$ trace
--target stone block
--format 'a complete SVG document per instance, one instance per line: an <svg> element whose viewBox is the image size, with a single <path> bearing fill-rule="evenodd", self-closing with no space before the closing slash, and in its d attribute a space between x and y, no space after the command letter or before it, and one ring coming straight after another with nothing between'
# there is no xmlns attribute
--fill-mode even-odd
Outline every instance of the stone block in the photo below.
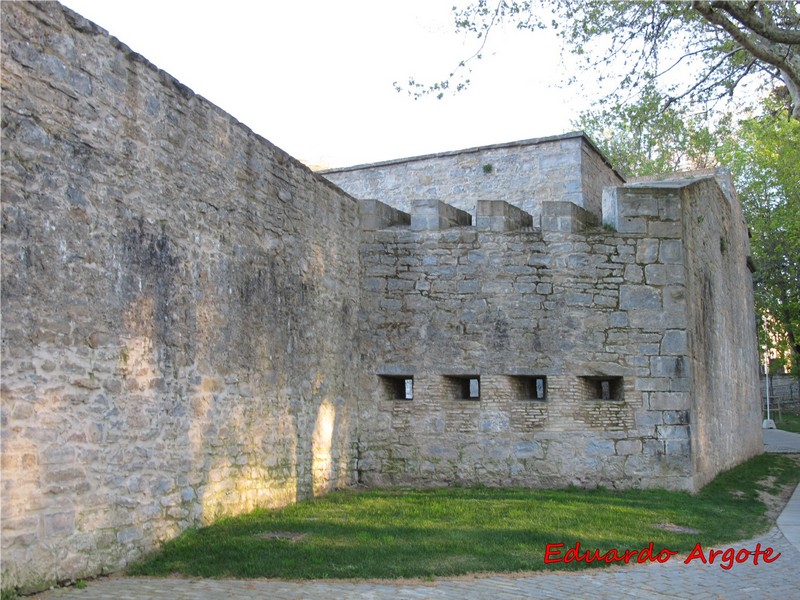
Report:
<svg viewBox="0 0 800 600"><path fill-rule="evenodd" d="M659 239L649 239L645 238L640 240L637 243L636 256L636 263L647 264L655 263L658 259Z"/></svg>
<svg viewBox="0 0 800 600"><path fill-rule="evenodd" d="M138 527L128 527L122 529L118 531L116 537L118 542L124 545L129 544L138 540L142 539L143 535L142 530Z"/></svg>
<svg viewBox="0 0 800 600"><path fill-rule="evenodd" d="M658 391L650 393L648 407L652 410L688 410L690 407L690 399L688 394L684 392L672 392Z"/></svg>
<svg viewBox="0 0 800 600"><path fill-rule="evenodd" d="M384 203L377 200L359 200L359 209L360 225L363 230L367 231L371 231L398 226L409 226L411 222L411 218L409 214L394 208Z"/></svg>
<svg viewBox="0 0 800 600"><path fill-rule="evenodd" d="M75 530L75 511L67 511L53 514L48 514L43 517L44 536L49 537L57 537L71 535Z"/></svg>
<svg viewBox="0 0 800 600"><path fill-rule="evenodd" d="M689 436L688 427L679 425L656 425L657 438L665 440L688 440Z"/></svg>
<svg viewBox="0 0 800 600"><path fill-rule="evenodd" d="M660 353L664 355L685 355L688 351L687 338L687 334L685 330L669 330L664 333L664 335L660 345Z"/></svg>
<svg viewBox="0 0 800 600"><path fill-rule="evenodd" d="M650 475L652 473L654 464L652 455L647 453L627 455L625 459L624 472L625 477L634 478L646 476Z"/></svg>
<svg viewBox="0 0 800 600"><path fill-rule="evenodd" d="M458 293L474 293L480 291L481 287L481 281L476 279L471 280L463 280L458 282L456 288Z"/></svg>
<svg viewBox="0 0 800 600"><path fill-rule="evenodd" d="M686 359L682 356L653 356L650 360L651 375L655 377L662 377L675 378L685 376L687 372Z"/></svg>
<svg viewBox="0 0 800 600"><path fill-rule="evenodd" d="M625 312L614 312L609 315L609 326L614 327L627 327L628 323L628 314Z"/></svg>
<svg viewBox="0 0 800 600"><path fill-rule="evenodd" d="M599 221L597 217L578 205L568 201L550 200L542 203L541 216L541 227L543 231L578 232L597 225Z"/></svg>
<svg viewBox="0 0 800 600"><path fill-rule="evenodd" d="M649 221L647 225L646 233L650 236L663 239L666 238L680 238L683 230L681 222L657 221Z"/></svg>
<svg viewBox="0 0 800 600"><path fill-rule="evenodd" d="M642 267L638 265L634 264L630 264L625 266L624 275L624 280L628 283L639 284L643 282L644 277L644 273Z"/></svg>
<svg viewBox="0 0 800 600"><path fill-rule="evenodd" d="M386 290L387 286L387 281L385 278L377 277L368 277L364 279L362 285L363 289L368 292L382 292Z"/></svg>
<svg viewBox="0 0 800 600"><path fill-rule="evenodd" d="M75 449L70 446L65 446L50 446L40 453L38 459L39 464L45 465L54 464L65 464L74 462L75 458Z"/></svg>
<svg viewBox="0 0 800 600"><path fill-rule="evenodd" d="M622 285L620 288L620 309L626 310L631 309L657 309L662 307L661 291L652 287L641 285Z"/></svg>
<svg viewBox="0 0 800 600"><path fill-rule="evenodd" d="M659 262L666 264L683 264L683 242L679 239L674 240L662 240L660 245L659 256Z"/></svg>
<svg viewBox="0 0 800 600"><path fill-rule="evenodd" d="M521 442L515 445L514 450L514 457L521 460L530 459L544 459L544 450L541 444L535 441L528 441L526 442Z"/></svg>
<svg viewBox="0 0 800 600"><path fill-rule="evenodd" d="M644 439L643 442L643 454L651 456L659 456L665 454L665 442L661 440L653 439Z"/></svg>
<svg viewBox="0 0 800 600"><path fill-rule="evenodd" d="M435 230L472 225L472 219L469 213L434 199L420 199L412 201L410 223L411 229L415 231Z"/></svg>
<svg viewBox="0 0 800 600"><path fill-rule="evenodd" d="M669 283L667 273L667 265L659 264L650 264L645 267L645 280L648 285L662 286Z"/></svg>
<svg viewBox="0 0 800 600"><path fill-rule="evenodd" d="M533 220L532 215L509 203L502 201L477 200L477 211L476 222L478 230L487 230L499 232L510 231L516 231L533 226Z"/></svg>
<svg viewBox="0 0 800 600"><path fill-rule="evenodd" d="M663 411L663 423L666 425L687 425L689 422L689 414L688 410L676 410L672 411Z"/></svg>
<svg viewBox="0 0 800 600"><path fill-rule="evenodd" d="M643 193L637 190L629 188L623 188L619 196L619 212L621 216L626 217L654 217L658 216L658 201L649 191Z"/></svg>
<svg viewBox="0 0 800 600"><path fill-rule="evenodd" d="M542 155L539 159L539 169L542 171L547 171L551 170L572 167L579 168L578 156L576 154L571 148L569 150L556 153Z"/></svg>
<svg viewBox="0 0 800 600"><path fill-rule="evenodd" d="M614 455L615 451L615 443L613 440L597 439L589 439L585 445L585 456L607 456Z"/></svg>
<svg viewBox="0 0 800 600"><path fill-rule="evenodd" d="M691 453L691 444L689 439L665 439L665 454L672 456L683 456L688 457Z"/></svg>
<svg viewBox="0 0 800 600"><path fill-rule="evenodd" d="M658 198L658 216L661 221L676 221L680 219L681 213L681 200L679 194L675 193L668 196L662 196Z"/></svg>
<svg viewBox="0 0 800 600"><path fill-rule="evenodd" d="M618 206L618 198L619 188L613 187L608 187L602 190L601 201L601 218L602 224L616 231L620 231L619 226L620 216Z"/></svg>
<svg viewBox="0 0 800 600"><path fill-rule="evenodd" d="M648 426L663 424L663 411L659 410L645 410L636 414L636 422L637 426Z"/></svg>
<svg viewBox="0 0 800 600"><path fill-rule="evenodd" d="M638 439L629 439L627 440L618 440L615 445L616 454L622 456L634 454L642 454L642 441Z"/></svg>

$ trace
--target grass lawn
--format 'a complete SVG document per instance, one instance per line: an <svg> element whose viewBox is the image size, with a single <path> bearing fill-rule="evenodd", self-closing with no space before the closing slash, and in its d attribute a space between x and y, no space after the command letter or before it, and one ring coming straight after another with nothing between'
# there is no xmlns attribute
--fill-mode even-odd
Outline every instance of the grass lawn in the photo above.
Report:
<svg viewBox="0 0 800 600"><path fill-rule="evenodd" d="M774 418L776 426L779 429L796 433L800 433L800 415L789 413L782 413L778 418Z"/></svg>
<svg viewBox="0 0 800 600"><path fill-rule="evenodd" d="M655 554L663 548L687 553L700 541L704 547L746 539L764 531L770 525L766 505L759 500L759 491L775 495L800 479L800 468L792 457L764 454L718 477L698 494L652 490L611 491L574 489L548 490L477 488L344 490L274 511L259 510L238 517L224 519L209 527L187 531L129 569L131 575L226 577L319 578L427 578L479 572L502 572L584 568L587 563L545 565L543 560L546 544L563 543L565 550L579 541L583 550L641 550L653 542Z"/></svg>

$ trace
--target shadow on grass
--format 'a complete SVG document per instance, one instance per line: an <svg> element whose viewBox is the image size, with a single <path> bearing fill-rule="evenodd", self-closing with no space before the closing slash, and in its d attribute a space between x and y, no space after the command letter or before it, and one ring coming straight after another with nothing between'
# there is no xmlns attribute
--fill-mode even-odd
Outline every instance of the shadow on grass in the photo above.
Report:
<svg viewBox="0 0 800 600"><path fill-rule="evenodd" d="M209 577L352 578L387 578L448 576L479 572L533 571L550 567L542 561L547 544L579 545L587 550L641 550L652 542L656 553L663 548L686 553L698 542L706 546L748 538L767 528L766 507L758 498L759 481L770 475L777 485L800 480L796 462L786 457L764 455L720 476L697 495L659 490L631 490L621 491L569 489L553 490L470 488L344 490L276 511L259 510L200 529L189 530L128 570L131 575L182 575ZM555 565L559 570L585 568L586 562ZM698 530L695 534L660 528L663 524Z"/></svg>

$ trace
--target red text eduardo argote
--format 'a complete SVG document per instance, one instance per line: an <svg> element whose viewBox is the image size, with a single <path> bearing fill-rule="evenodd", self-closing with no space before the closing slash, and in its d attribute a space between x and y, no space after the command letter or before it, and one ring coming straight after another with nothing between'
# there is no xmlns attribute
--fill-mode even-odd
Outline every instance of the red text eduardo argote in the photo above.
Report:
<svg viewBox="0 0 800 600"><path fill-rule="evenodd" d="M582 549L579 541L564 550L565 544L561 543L546 544L544 564L580 562L591 563L595 562L614 563L666 563L679 552L665 548L656 551L653 541L646 547L639 549L618 550L613 548L605 552L596 549L592 550ZM761 544L757 543L754 550L729 548L725 549L703 549L701 544L697 543L682 562L687 565L696 561L705 564L718 564L722 569L729 570L736 564L751 562L755 565L773 562L781 556L770 547L762 548Z"/></svg>

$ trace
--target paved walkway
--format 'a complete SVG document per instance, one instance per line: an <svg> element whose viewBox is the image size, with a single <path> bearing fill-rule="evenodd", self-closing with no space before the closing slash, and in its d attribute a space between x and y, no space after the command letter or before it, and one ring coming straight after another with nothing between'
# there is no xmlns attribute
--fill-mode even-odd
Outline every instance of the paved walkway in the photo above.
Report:
<svg viewBox="0 0 800 600"><path fill-rule="evenodd" d="M772 453L800 453L800 434L790 432L776 429L765 429L763 433L765 452Z"/></svg>
<svg viewBox="0 0 800 600"><path fill-rule="evenodd" d="M737 554L740 550L772 549L774 562L753 564L752 556L744 563L734 563L729 570L720 567L720 557L712 564L704 564L698 559L685 563L686 557L673 557L666 562L613 568L576 574L558 573L531 574L443 579L429 583L411 582L290 582L274 580L245 580L169 579L113 577L90 582L86 589L64 588L37 595L37 600L65 599L70 600L254 600L347 599L370 600L384 599L399 600L439 599L444 600L484 599L501 600L525 598L542 599L590 598L594 599L639 598L689 598L693 600L730 599L781 599L798 598L800 587L800 487L798 487L772 530L757 538L732 544ZM800 452L800 435L779 431L764 431L766 451Z"/></svg>

